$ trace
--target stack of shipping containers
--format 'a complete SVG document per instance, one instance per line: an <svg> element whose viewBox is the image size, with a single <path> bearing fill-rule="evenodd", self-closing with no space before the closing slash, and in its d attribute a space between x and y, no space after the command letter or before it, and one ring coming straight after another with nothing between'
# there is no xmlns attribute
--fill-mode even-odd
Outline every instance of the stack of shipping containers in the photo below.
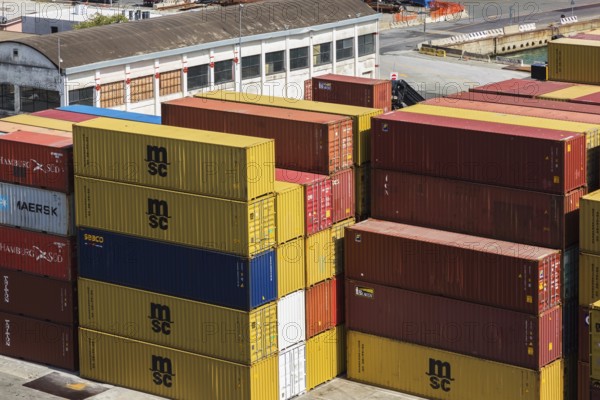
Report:
<svg viewBox="0 0 600 400"><path fill-rule="evenodd" d="M79 246L80 346L81 376L172 398L249 399L280 399L278 374L277 277L275 246L274 140L231 135L114 119L98 118L74 126L75 187Z"/></svg>
<svg viewBox="0 0 600 400"><path fill-rule="evenodd" d="M391 103L392 97L392 85L391 80L375 79L334 74L326 74L310 79L305 82L305 93L309 93L310 99L319 102L324 102L342 104L381 109L385 112L392 111Z"/></svg>

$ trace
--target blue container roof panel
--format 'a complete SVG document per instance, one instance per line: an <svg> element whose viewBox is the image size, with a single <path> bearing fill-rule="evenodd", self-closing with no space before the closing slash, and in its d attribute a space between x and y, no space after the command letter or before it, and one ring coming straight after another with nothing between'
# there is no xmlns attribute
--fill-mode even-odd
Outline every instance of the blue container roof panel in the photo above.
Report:
<svg viewBox="0 0 600 400"><path fill-rule="evenodd" d="M99 116L111 118L156 124L161 124L161 117L152 115L132 112L109 109L84 105L71 105L57 108L58 110Z"/></svg>

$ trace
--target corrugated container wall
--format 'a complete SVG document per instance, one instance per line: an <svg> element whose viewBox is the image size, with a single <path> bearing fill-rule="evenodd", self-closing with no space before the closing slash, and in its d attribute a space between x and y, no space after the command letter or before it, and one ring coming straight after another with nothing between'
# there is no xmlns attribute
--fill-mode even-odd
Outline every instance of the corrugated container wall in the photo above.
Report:
<svg viewBox="0 0 600 400"><path fill-rule="evenodd" d="M364 78L332 74L327 74L312 78L312 100L326 102L344 104L381 109L385 112L392 111L391 103L392 89L390 80Z"/></svg>
<svg viewBox="0 0 600 400"><path fill-rule="evenodd" d="M573 298L574 299L563 300L561 305L562 313L562 348L563 358L573 359L578 357L579 343L579 309L577 299Z"/></svg>
<svg viewBox="0 0 600 400"><path fill-rule="evenodd" d="M595 302L600 300L600 255L585 253L579 253L579 304L586 307Z"/></svg>
<svg viewBox="0 0 600 400"><path fill-rule="evenodd" d="M60 107L56 110L67 111L101 117L106 117L116 119L121 119L142 122L157 124L161 125L161 117L153 115L133 112L129 111L124 111L104 108L84 105L72 105Z"/></svg>
<svg viewBox="0 0 600 400"><path fill-rule="evenodd" d="M304 189L302 185L281 181L275 181L274 187L275 195L276 228L277 246L304 235L305 212L304 203Z"/></svg>
<svg viewBox="0 0 600 400"><path fill-rule="evenodd" d="M152 124L105 118L99 118L73 126L75 173L81 176L122 182L243 201L254 199L274 191L275 144L273 140L232 135Z"/></svg>
<svg viewBox="0 0 600 400"><path fill-rule="evenodd" d="M393 340L353 331L349 331L347 340L348 350L348 377L352 380L400 391L421 397L444 400L563 400L563 369L562 360L558 360L537 371L510 365Z"/></svg>
<svg viewBox="0 0 600 400"><path fill-rule="evenodd" d="M356 213L356 219L360 221L369 217L371 210L371 163L367 163L355 168L355 191Z"/></svg>
<svg viewBox="0 0 600 400"><path fill-rule="evenodd" d="M344 116L292 110L198 98L183 98L162 103L162 124L198 129L275 139L276 167L303 171L327 175L338 170L350 167L353 163L352 152L352 120Z"/></svg>
<svg viewBox="0 0 600 400"><path fill-rule="evenodd" d="M3 312L0 312L0 319L2 323L2 334L3 340L0 341L0 354L10 357L48 365L77 372L79 363L77 333L77 327L53 323L38 319L34 319Z"/></svg>
<svg viewBox="0 0 600 400"><path fill-rule="evenodd" d="M273 302L248 312L241 311L183 299L87 279L79 277L80 326L86 328L164 346L249 365L267 357L277 352L277 305Z"/></svg>
<svg viewBox="0 0 600 400"><path fill-rule="evenodd" d="M0 225L0 266L6 268L68 281L74 280L77 275L76 248L74 237L66 237L4 226Z"/></svg>
<svg viewBox="0 0 600 400"><path fill-rule="evenodd" d="M562 339L561 335L562 321L562 309L557 306L538 315L533 315L390 287L347 279L346 284L346 305L347 313L346 324L349 329L478 357L532 369L537 369L561 357L562 353Z"/></svg>
<svg viewBox="0 0 600 400"><path fill-rule="evenodd" d="M3 118L2 117L2 121L12 123L20 124L37 127L56 130L68 132L72 132L73 122L67 121L58 120L50 118L35 116L28 114L19 114L11 116Z"/></svg>
<svg viewBox="0 0 600 400"><path fill-rule="evenodd" d="M577 302L579 294L579 249L577 245L574 245L562 251L561 264L561 298L564 300L572 300Z"/></svg>
<svg viewBox="0 0 600 400"><path fill-rule="evenodd" d="M457 232L543 247L561 249L568 247L578 242L579 218L579 199L586 194L586 189L582 188L571 192L564 196L524 190L397 172L374 169L372 173L372 216L375 218ZM470 213L456 212L449 213L448 210L470 210Z"/></svg>
<svg viewBox="0 0 600 400"><path fill-rule="evenodd" d="M600 85L600 42L589 40L566 38L556 39L548 42L548 69L549 79L555 81L562 81L589 84L596 85Z"/></svg>
<svg viewBox="0 0 600 400"><path fill-rule="evenodd" d="M587 306L579 306L578 311L578 357L579 361L589 363L590 359L590 324L589 309L589 305Z"/></svg>
<svg viewBox="0 0 600 400"><path fill-rule="evenodd" d="M578 395L577 400L590 400L590 389L591 385L590 378L590 368L589 363L578 362Z"/></svg>
<svg viewBox="0 0 600 400"><path fill-rule="evenodd" d="M305 239L301 237L280 245L276 248L277 264L278 297L280 298L305 287Z"/></svg>
<svg viewBox="0 0 600 400"><path fill-rule="evenodd" d="M66 236L73 235L75 228L75 221L73 209L73 195L47 190L0 182L0 224L12 226Z"/></svg>
<svg viewBox="0 0 600 400"><path fill-rule="evenodd" d="M351 168L339 171L331 175L332 193L332 222L335 223L354 216L355 212L355 200L354 177L354 170Z"/></svg>
<svg viewBox="0 0 600 400"><path fill-rule="evenodd" d="M336 272L334 249L332 241L332 234L331 227L327 229L311 235L305 238L305 283L307 288L334 276Z"/></svg>
<svg viewBox="0 0 600 400"><path fill-rule="evenodd" d="M80 344L80 368L82 377L174 399L248 400L274 400L278 398L278 355L273 355L251 366L246 366L169 348L80 328L79 332Z"/></svg>
<svg viewBox="0 0 600 400"><path fill-rule="evenodd" d="M345 274L348 278L458 299L532 314L536 314L561 303L560 281L561 271L561 251L501 241L379 220L370 219L347 228L345 245L346 255Z"/></svg>
<svg viewBox="0 0 600 400"><path fill-rule="evenodd" d="M582 197L580 201L580 217L579 246L581 252L583 253L600 254L600 190L598 190Z"/></svg>
<svg viewBox="0 0 600 400"><path fill-rule="evenodd" d="M552 92L574 86L575 84L571 83L548 81L541 81L530 79L513 78L504 81L496 82L468 89L473 92L492 94L505 95L531 98L536 97Z"/></svg>
<svg viewBox="0 0 600 400"><path fill-rule="evenodd" d="M274 194L247 202L243 202L113 182L75 176L75 183L77 224L120 233L185 245L193 246L245 256L251 256L271 248L275 245L275 219Z"/></svg>
<svg viewBox="0 0 600 400"><path fill-rule="evenodd" d="M306 344L303 342L287 349L279 354L279 384L280 400L286 400L302 394L306 391Z"/></svg>
<svg viewBox="0 0 600 400"><path fill-rule="evenodd" d="M592 383L596 385L600 382L600 302L596 302L591 305L589 312L590 340L590 367Z"/></svg>
<svg viewBox="0 0 600 400"><path fill-rule="evenodd" d="M75 123L86 121L97 117L93 115L77 113L58 109L46 109L48 110L39 111L29 114L34 116L47 118Z"/></svg>
<svg viewBox="0 0 600 400"><path fill-rule="evenodd" d="M356 222L354 218L350 218L339 222L333 225L331 229L331 236L333 251L333 256L332 260L334 264L335 271L335 275L340 275L344 273L345 266L344 239L346 226L347 227L354 225Z"/></svg>
<svg viewBox="0 0 600 400"><path fill-rule="evenodd" d="M578 363L576 357L563 357L562 361L563 363L563 391L564 395L563 399L577 399L577 389L578 381L577 383Z"/></svg>
<svg viewBox="0 0 600 400"><path fill-rule="evenodd" d="M343 323L344 321L344 282L343 277L339 277L322 282L306 290L306 328L307 330L306 337L310 338Z"/></svg>
<svg viewBox="0 0 600 400"><path fill-rule="evenodd" d="M307 390L310 390L321 384L326 382L342 374L346 369L346 334L344 325L340 325L334 328L308 339L306 343L306 382Z"/></svg>
<svg viewBox="0 0 600 400"><path fill-rule="evenodd" d="M66 193L73 192L73 158L72 139L53 135L21 131L0 136L0 181L48 189Z"/></svg>
<svg viewBox="0 0 600 400"><path fill-rule="evenodd" d="M37 133L46 134L68 138L72 138L72 133L67 131L55 130L47 128L38 127L22 124L15 123L6 121L4 119L0 119L0 133L4 134L19 131L19 130Z"/></svg>
<svg viewBox="0 0 600 400"><path fill-rule="evenodd" d="M176 245L133 237L90 228L80 227L78 231L79 257L79 274L83 277L194 300L247 311L277 299L277 273L275 252L270 250L249 259L230 254L208 251L197 248Z"/></svg>
<svg viewBox="0 0 600 400"><path fill-rule="evenodd" d="M280 352L285 349L304 341L306 338L306 325L305 302L305 294L304 290L300 290L279 299L276 304L277 310L278 336L278 347Z"/></svg>

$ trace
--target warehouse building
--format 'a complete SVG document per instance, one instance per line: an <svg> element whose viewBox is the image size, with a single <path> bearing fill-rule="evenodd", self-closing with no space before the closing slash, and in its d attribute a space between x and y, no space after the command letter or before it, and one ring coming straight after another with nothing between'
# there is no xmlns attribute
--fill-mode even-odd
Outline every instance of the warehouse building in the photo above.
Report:
<svg viewBox="0 0 600 400"><path fill-rule="evenodd" d="M334 73L374 78L378 76L378 14L360 0L319 0L269 1L167 16L99 27L17 39L0 42L0 113L11 114L36 111L74 104L82 104L159 115L161 102L213 89L235 89L287 97L303 97L305 79L327 73Z"/></svg>

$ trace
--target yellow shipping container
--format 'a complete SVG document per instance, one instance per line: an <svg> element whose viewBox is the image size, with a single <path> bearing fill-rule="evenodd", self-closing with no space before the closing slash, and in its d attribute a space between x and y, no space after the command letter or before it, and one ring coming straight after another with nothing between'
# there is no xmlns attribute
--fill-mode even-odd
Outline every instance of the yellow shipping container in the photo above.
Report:
<svg viewBox="0 0 600 400"><path fill-rule="evenodd" d="M548 70L549 80L556 81L560 81L598 85L600 84L600 41L568 38L562 38L548 42Z"/></svg>
<svg viewBox="0 0 600 400"><path fill-rule="evenodd" d="M600 300L600 255L597 255L585 253L579 253L579 305L589 307L590 304Z"/></svg>
<svg viewBox="0 0 600 400"><path fill-rule="evenodd" d="M20 114L12 116L3 118L2 117L1 121L27 125L44 128L58 130L63 131L72 132L74 122L53 119L44 117L35 116L27 114Z"/></svg>
<svg viewBox="0 0 600 400"><path fill-rule="evenodd" d="M356 217L362 220L370 216L370 197L371 193L370 186L370 162L354 168L355 178L355 189Z"/></svg>
<svg viewBox="0 0 600 400"><path fill-rule="evenodd" d="M333 251L333 258L335 271L335 275L339 275L343 273L344 267L344 245L345 227L353 226L356 222L354 218L351 218L338 222L332 226L331 230L332 238L331 236Z"/></svg>
<svg viewBox="0 0 600 400"><path fill-rule="evenodd" d="M184 400L278 400L278 355L273 355L251 366L247 366L213 358L86 329L79 328L80 373L81 377L137 390L173 399Z"/></svg>
<svg viewBox="0 0 600 400"><path fill-rule="evenodd" d="M276 247L277 263L278 299L305 287L305 241L303 236Z"/></svg>
<svg viewBox="0 0 600 400"><path fill-rule="evenodd" d="M277 307L275 301L248 312L236 310L112 284L79 277L78 282L79 312L79 322L81 327L182 350L244 364L254 363L277 352Z"/></svg>
<svg viewBox="0 0 600 400"><path fill-rule="evenodd" d="M354 164L358 166L370 160L370 143L371 117L382 114L384 110L363 107L305 100L239 92L217 90L203 93L199 93L195 95L196 97L243 103L250 103L260 105L299 110L316 112L346 116L352 118L353 128L353 156Z"/></svg>
<svg viewBox="0 0 600 400"><path fill-rule="evenodd" d="M97 118L74 125L73 131L74 163L76 175L155 187L244 201L254 199L274 191L275 156L274 140L175 127L107 118Z"/></svg>
<svg viewBox="0 0 600 400"><path fill-rule="evenodd" d="M5 133L14 132L19 130L37 133L54 135L63 137L72 138L72 132L57 130L46 128L28 125L21 124L12 122L8 122L3 119L0 119L0 133Z"/></svg>
<svg viewBox="0 0 600 400"><path fill-rule="evenodd" d="M317 283L333 277L335 274L336 269L334 255L334 247L332 241L332 236L331 227L311 235L305 237L305 270L306 288L310 287Z"/></svg>
<svg viewBox="0 0 600 400"><path fill-rule="evenodd" d="M576 85L567 88L547 93L546 93L535 98L551 100L565 101L600 92L600 87L588 85Z"/></svg>
<svg viewBox="0 0 600 400"><path fill-rule="evenodd" d="M346 334L344 325L339 325L334 328L308 339L306 343L306 389L309 390L342 374L346 369Z"/></svg>
<svg viewBox="0 0 600 400"><path fill-rule="evenodd" d="M600 190L598 190L581 197L579 204L579 219L580 223L579 248L581 252L595 254L600 254Z"/></svg>
<svg viewBox="0 0 600 400"><path fill-rule="evenodd" d="M348 348L348 379L403 392L422 397L441 400L563 400L563 363L560 359L536 371L510 365L407 343L348 330L347 344Z"/></svg>
<svg viewBox="0 0 600 400"><path fill-rule="evenodd" d="M274 195L270 195L248 202L244 202L184 193L75 176L76 225L101 229L119 233L193 246L249 257L273 247L275 243L275 226Z"/></svg>
<svg viewBox="0 0 600 400"><path fill-rule="evenodd" d="M593 328L600 325L600 301L599 301L592 304L590 308L589 315L590 339L590 371L592 384L596 384L600 383L600 330Z"/></svg>
<svg viewBox="0 0 600 400"><path fill-rule="evenodd" d="M303 236L304 232L305 215L304 200L304 194L302 185L280 181L275 181L274 189L275 189L276 200L275 205L277 221L277 244L280 245L293 239Z"/></svg>

